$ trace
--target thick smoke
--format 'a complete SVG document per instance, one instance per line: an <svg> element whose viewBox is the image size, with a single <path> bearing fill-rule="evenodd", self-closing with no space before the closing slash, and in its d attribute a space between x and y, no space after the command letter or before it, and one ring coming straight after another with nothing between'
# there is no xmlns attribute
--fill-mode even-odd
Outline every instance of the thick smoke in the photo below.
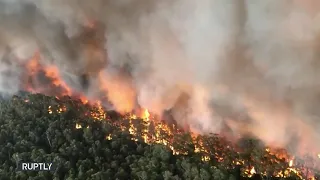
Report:
<svg viewBox="0 0 320 180"><path fill-rule="evenodd" d="M91 1L77 0L0 0L0 53L1 57L0 76L0 91L4 93L14 93L21 89L24 66L37 51L41 56L41 64L57 66L65 81L74 89L96 98L101 92L107 92L108 98L119 111L130 111L138 105L160 115L163 111L170 110L180 125L189 125L191 129L203 133L222 133L228 126L235 135L252 134L275 146L288 146L292 140L297 138L301 140L300 147L320 150L320 146L314 143L319 141L320 114L317 110L320 104L320 77L319 50L320 6L317 0L257 0L253 1L245 0L162 0L158 1L142 0L95 0ZM84 75L88 79L87 88L83 89L81 79Z"/></svg>

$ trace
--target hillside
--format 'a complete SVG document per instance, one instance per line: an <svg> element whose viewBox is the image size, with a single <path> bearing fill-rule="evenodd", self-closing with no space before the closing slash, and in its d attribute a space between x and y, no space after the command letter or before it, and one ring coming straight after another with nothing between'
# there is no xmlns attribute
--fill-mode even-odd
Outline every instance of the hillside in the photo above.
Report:
<svg viewBox="0 0 320 180"><path fill-rule="evenodd" d="M255 174L256 178L267 178L271 180L271 176L279 176L272 179L298 179L302 176L297 167L293 168L287 159L272 153L257 140L249 139L242 139L236 147L232 145L217 135L203 136L195 136L189 133L183 132L161 122L145 120L129 114L125 116L120 115L115 112L105 112L100 107L84 104L80 100L76 100L66 97L59 99L39 94L16 96L8 100L1 101L0 108L0 179L79 179L123 180L132 179L151 180L155 179L164 180L192 179L199 180L227 180L238 179L240 174L244 178L248 178ZM53 162L57 167L55 172L32 172L16 171L18 162ZM236 151L240 146L243 151Z"/></svg>

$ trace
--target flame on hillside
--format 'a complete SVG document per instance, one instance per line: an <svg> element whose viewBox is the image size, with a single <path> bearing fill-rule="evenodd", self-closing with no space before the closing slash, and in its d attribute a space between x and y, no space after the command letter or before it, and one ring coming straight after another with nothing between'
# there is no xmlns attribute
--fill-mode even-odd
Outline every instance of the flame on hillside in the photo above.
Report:
<svg viewBox="0 0 320 180"><path fill-rule="evenodd" d="M132 140L139 141L139 137L142 137L142 141L146 143L151 143L162 144L170 148L175 155L186 155L189 153L178 148L174 145L175 141L175 135L183 133L175 125L166 123L153 116L148 109L141 108L134 113L124 113L125 117L129 122L129 127L119 124L123 131L128 131L132 136ZM41 72L50 80L51 84L49 84L50 89L57 89L62 93L58 96L75 96L80 99L83 104L91 104L95 107L93 111L84 114L96 120L107 120L107 113L104 108L101 101L90 100L90 98L75 92L64 82L60 76L59 70L53 66L45 66L39 64L38 58L40 58L37 52L34 57L26 65L28 71L29 79L34 80L36 75ZM265 151L268 157L277 157L273 160L270 158L269 160L275 163L280 163L279 160L284 159L287 163L287 168L284 170L282 169L278 171L276 169L271 175L278 177L288 177L293 173L302 178L304 173L307 173L310 178L312 177L312 173L307 169L302 166L296 167L295 158L286 153L284 150L274 150L270 148L266 148ZM202 161L209 161L213 158L219 162L224 162L226 159L226 155L225 150L232 149L231 145L224 145L216 148L220 150L219 152L211 152L207 149L212 146L216 146L216 144L211 144L211 141L204 141L200 138L202 136L191 132L191 141L195 144L194 153L200 153ZM246 168L244 171L244 175L250 177L255 174L267 175L269 172L258 170L260 169L242 159L235 158L230 166L235 167L236 165L240 165ZM68 110L64 105L54 109L50 105L48 108L48 114L53 114L57 113L60 114ZM28 84L27 89L31 92L37 92L46 93L46 89L39 88ZM136 127L135 121L142 121L143 127ZM78 129L84 128L79 124L75 124L75 128ZM105 137L108 140L112 140L112 133ZM24 101L28 103L29 99ZM320 158L320 154L316 155ZM261 161L261 165L265 164ZM150 130L151 126L153 130Z"/></svg>
<svg viewBox="0 0 320 180"><path fill-rule="evenodd" d="M301 164L297 156L309 152L315 159L320 150L319 115L318 110L320 89L319 78L319 17L316 13L320 10L315 0L307 1L257 1L253 3L243 0L233 0L233 2L200 0L201 1L147 1L143 0L131 1L65 1L16 1L0 0L0 58L0 94L14 94L20 90L60 97L66 95L81 99L82 103L97 107L84 115L101 121L108 118L103 108L115 110L126 116L129 125L128 129L125 123L121 127L133 135L140 134L132 140L139 141L138 137L143 137L144 142L165 144L177 154L188 153L172 145L173 139L177 138L175 129L181 128L199 133L219 133L231 139L237 139L250 134L271 146L267 153L276 154L287 161L289 167L294 169ZM212 146L212 140L202 141L195 132L189 140L195 142L195 152L204 154L202 159L222 162L227 160L224 151L210 152L206 146ZM257 173L261 173L261 167L235 158L235 164L246 164L249 174L253 166ZM50 114L63 113L67 107L57 108L53 105L47 109ZM288 156L283 152L275 151L275 147L285 147L294 153L295 158ZM142 129L134 125L136 121L143 122L144 126L153 128L151 133L149 128ZM170 118L160 118L164 111L170 113ZM174 121L168 125L162 122L162 119Z"/></svg>
<svg viewBox="0 0 320 180"><path fill-rule="evenodd" d="M173 154L178 155L185 155L189 154L174 148L174 135L182 133L172 125L171 126L167 124L162 121L158 121L157 119L153 119L148 110L144 109L140 115L130 114L126 116L129 121L129 130L125 126L121 126L123 131L127 131L133 136L132 140L139 141L138 137L143 137L142 141L146 143L151 143L162 144L166 146L172 150ZM276 171L271 174L276 177L289 177L294 174L302 179L306 177L302 174L308 170L301 167L295 166L295 158L286 153L286 151L282 150L272 150L269 148L265 148L265 152L271 157L269 161L274 161L274 163L281 163L277 161L285 159L287 163L287 168ZM202 161L210 161L212 156L213 157L220 162L224 162L225 154L221 154L209 152L208 150L212 145L215 146L214 144L205 144L206 142L201 141L200 136L193 133L191 133L193 143L195 144L194 152L202 155ZM248 177L252 177L253 175L258 173L261 175L271 175L266 172L262 171L257 172L256 168L246 163L244 159L237 159L232 162L231 166L241 165L246 168L244 171L244 175ZM100 117L105 117L106 112L102 111L99 111L100 114L93 114L92 118L99 120L107 120ZM133 121L136 121L134 120L143 121L144 126L140 131ZM149 131L151 122L156 126L154 131ZM112 140L112 133L105 137L108 140ZM225 147L220 147L222 151L231 147L229 145ZM309 175L308 174L309 179L314 179L310 170ZM76 124L75 128L78 129L82 128L80 124ZM49 112L51 115L52 112L49 107ZM61 113L61 111L57 111L57 113ZM99 105L97 108L100 109ZM263 165L263 162L260 163Z"/></svg>

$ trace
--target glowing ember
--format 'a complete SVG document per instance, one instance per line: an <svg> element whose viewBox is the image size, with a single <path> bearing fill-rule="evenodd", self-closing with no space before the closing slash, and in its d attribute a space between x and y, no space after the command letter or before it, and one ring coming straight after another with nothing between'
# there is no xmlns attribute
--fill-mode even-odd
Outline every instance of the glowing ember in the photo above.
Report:
<svg viewBox="0 0 320 180"><path fill-rule="evenodd" d="M292 167L293 165L293 160L290 160L289 163L289 167Z"/></svg>
<svg viewBox="0 0 320 180"><path fill-rule="evenodd" d="M90 101L84 97L80 97L80 99L83 104L86 104Z"/></svg>
<svg viewBox="0 0 320 180"><path fill-rule="evenodd" d="M76 124L76 129L81 129L83 127L79 124Z"/></svg>
<svg viewBox="0 0 320 180"><path fill-rule="evenodd" d="M51 108L51 106L49 106L48 109L48 113L50 114L54 113L53 112Z"/></svg>
<svg viewBox="0 0 320 180"><path fill-rule="evenodd" d="M202 156L202 161L210 161L210 157L208 156Z"/></svg>
<svg viewBox="0 0 320 180"><path fill-rule="evenodd" d="M112 137L110 133L107 137L106 135L106 139L108 140L112 140Z"/></svg>
<svg viewBox="0 0 320 180"><path fill-rule="evenodd" d="M253 166L250 171L250 173L251 175L256 174L255 168Z"/></svg>

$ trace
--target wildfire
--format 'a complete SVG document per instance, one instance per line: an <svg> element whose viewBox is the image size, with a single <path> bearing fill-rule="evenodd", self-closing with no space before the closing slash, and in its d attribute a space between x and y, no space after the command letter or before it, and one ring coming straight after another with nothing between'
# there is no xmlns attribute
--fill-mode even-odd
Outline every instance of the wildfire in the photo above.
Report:
<svg viewBox="0 0 320 180"><path fill-rule="evenodd" d="M128 132L133 136L131 140L139 141L138 137L140 136L145 143L153 143L162 144L166 146L172 150L173 154L178 155L187 155L188 153L175 148L173 141L173 137L176 132L167 124L163 122L159 122L152 118L148 110L144 109L140 116L133 114L129 113L127 116L129 121L129 125ZM289 155L282 151L276 151L266 148L265 151L269 154L274 156L280 159L283 158L288 159L288 167L286 170L275 173L275 177L289 177L291 173L295 174L302 179L303 179L302 173L301 169L294 168L294 157L290 157ZM210 156L211 152L209 152L206 147L210 147L204 142L198 138L200 136L192 133L192 140L195 145L194 150L195 153L201 154L201 160L205 162L211 160ZM95 111L88 114L93 118L97 120L102 120L106 119L106 113L100 103L96 103ZM57 113L61 113L66 111L66 107L62 106L54 109L50 105L47 110L49 114ZM247 170L244 172L249 178L258 172L254 166L249 166ZM144 125L142 129L138 129L133 121L138 121L143 121L143 125ZM215 152L214 155L219 162L223 162L224 158L220 154ZM245 165L245 161L240 159L232 162L235 165ZM149 131L151 124L152 121L154 126L154 131L152 132ZM110 134L106 136L106 140L112 140L112 135ZM80 129L83 127L79 124L76 124L75 129ZM126 132L126 128L123 125L122 130ZM259 172L265 176L266 172ZM226 147L229 148L229 146Z"/></svg>
<svg viewBox="0 0 320 180"><path fill-rule="evenodd" d="M139 136L143 138L142 140L146 143L150 143L162 144L166 146L172 150L173 154L178 155L187 155L188 153L175 148L173 141L174 135L178 133L177 131L169 125L163 122L160 122L152 118L148 110L144 109L140 116L130 113L126 116L129 121L129 125L128 132L133 136L131 140L139 141ZM302 170L295 167L294 158L289 156L286 152L280 150L276 151L266 147L265 152L280 159L288 159L288 165L287 169L276 172L274 176L279 177L289 177L292 172L302 179L303 179ZM205 162L210 161L211 159L210 155L214 155L218 162L223 162L224 160L222 154L217 153L211 154L207 149L210 145L205 143L200 139L198 135L191 133L191 139L195 145L194 150L195 153L201 154L201 160ZM93 118L97 120L102 120L106 118L106 113L100 103L95 103L95 111L88 114ZM57 113L61 113L66 111L66 107L62 106L54 109L51 105L48 109L49 114ZM248 166L248 169L244 170L244 174L250 177L257 173L256 167L252 166ZM243 160L240 159L233 161L233 165L244 165L247 163ZM143 121L143 126L141 130L136 126L135 121ZM107 140L112 140L112 134L108 134L106 137ZM79 124L75 124L75 129L80 129L83 127ZM150 127L153 123L154 131L150 132ZM266 172L260 172L259 170L259 174L266 175ZM121 130L126 131L126 127L124 125ZM230 148L228 145L226 148Z"/></svg>
<svg viewBox="0 0 320 180"><path fill-rule="evenodd" d="M189 152L185 152L176 147L174 143L174 138L181 132L172 124L170 125L161 121L160 121L151 115L148 109L143 109L138 113L126 113L125 118L129 123L128 128L124 125L120 124L121 129L124 131L128 131L132 136L132 140L139 141L139 137L142 137L142 141L146 143L151 143L162 144L168 147L176 155L185 155ZM60 88L62 90L60 95L65 95L72 96L74 92L72 90L61 78L58 68L50 66L41 67L38 61L39 57L37 52L34 57L28 62L26 66L30 76L33 76L41 70L47 78L51 80L52 86ZM217 149L222 152L210 152L208 147L216 146L209 140L205 141L200 138L200 135L191 132L191 140L194 145L194 153L201 154L201 160L205 162L212 160L212 156L219 162L225 161L225 153L223 147L227 149L231 147L222 145L223 146ZM296 168L295 165L294 158L289 156L287 153L280 151L275 151L270 148L266 148L265 152L271 156L275 156L279 159L286 159L288 163L288 167L285 171L275 172L275 176L280 177L285 177L292 173L302 177L301 170ZM91 104L95 107L91 111L86 113L85 115L96 120L106 120L107 113L104 109L101 101L91 101L85 96L77 96L83 104ZM258 167L250 166L252 165L246 166L246 162L242 159L234 159L232 162L234 166L238 165L242 165L246 167L245 174L250 177L258 172L262 174L266 174L266 172L261 172ZM48 114L60 114L67 111L67 107L63 106L54 107L49 105L48 110ZM34 87L28 86L27 91L44 93L42 91ZM138 121L143 123L143 127L137 127L136 122ZM75 128L78 129L84 128L79 124L75 124ZM112 135L110 134L106 136L107 141L112 139ZM28 103L29 99L24 101ZM320 154L316 155L320 158Z"/></svg>

